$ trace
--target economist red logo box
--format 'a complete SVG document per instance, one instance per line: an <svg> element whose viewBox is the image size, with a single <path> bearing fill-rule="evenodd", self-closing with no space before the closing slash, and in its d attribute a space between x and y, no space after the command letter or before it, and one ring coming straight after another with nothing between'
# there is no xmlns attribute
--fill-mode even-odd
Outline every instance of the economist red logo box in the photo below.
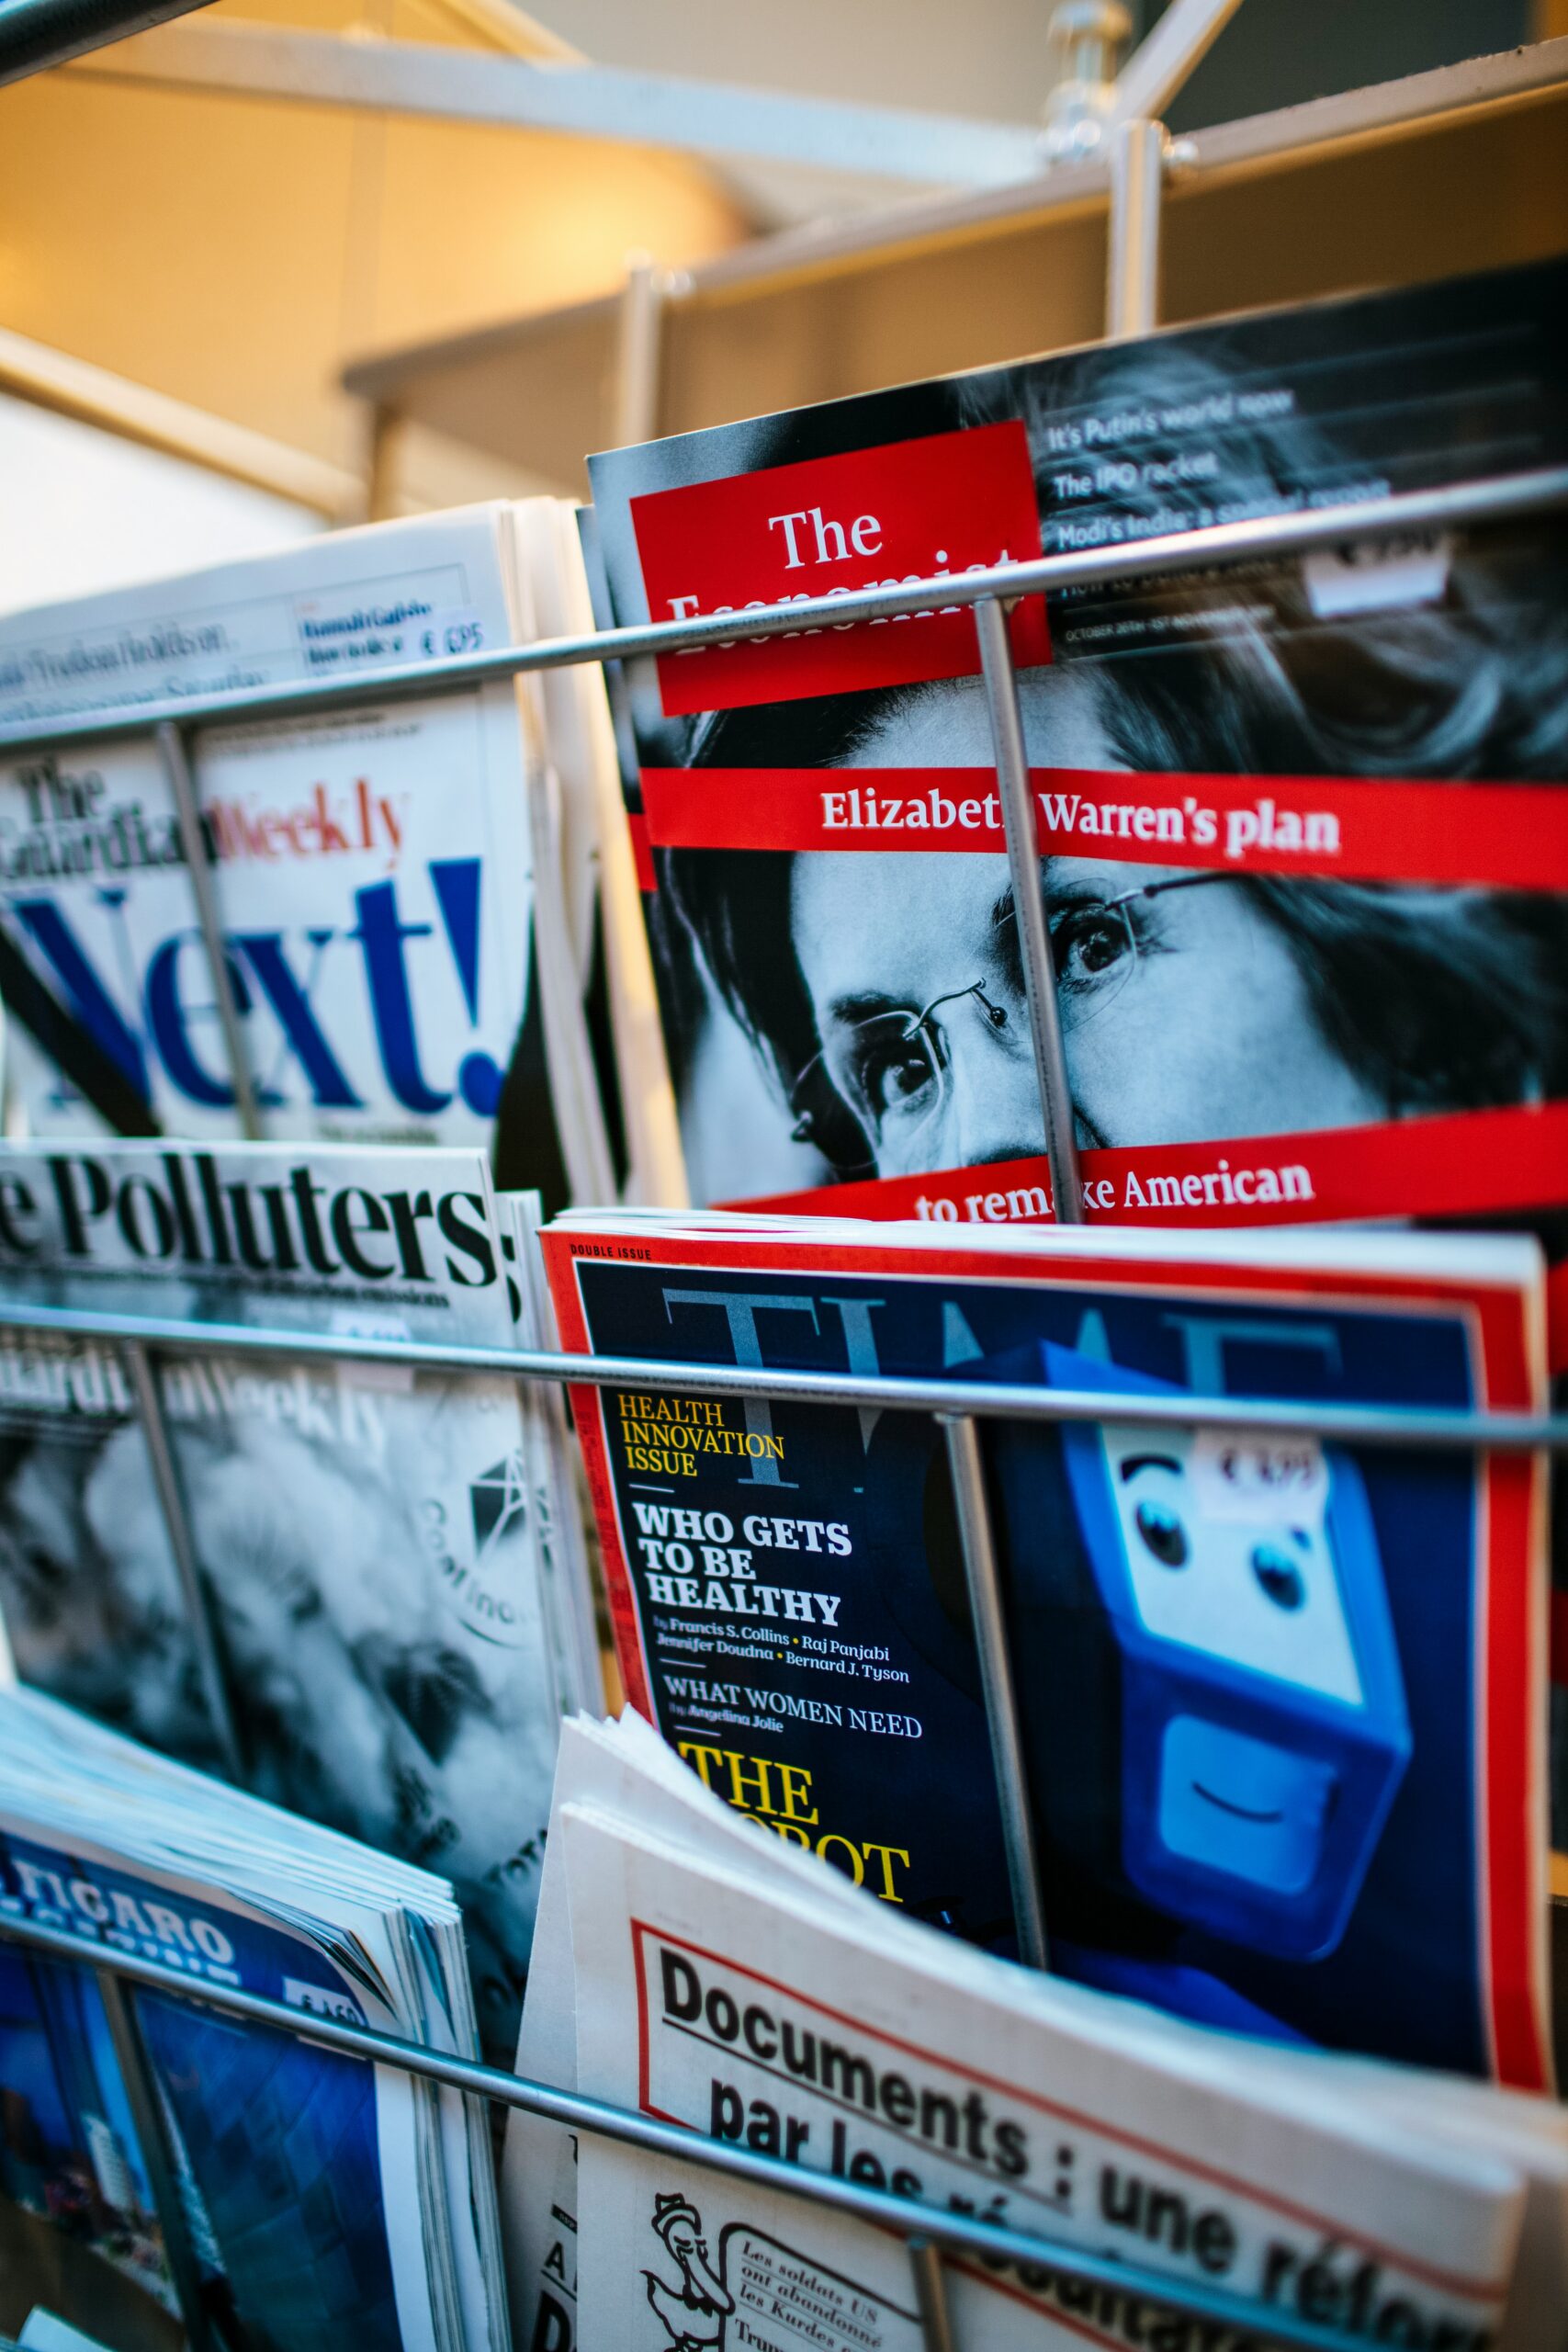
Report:
<svg viewBox="0 0 1568 2352"><path fill-rule="evenodd" d="M1039 512L1025 427L1012 420L641 495L629 502L651 619L666 621L750 610L1041 556ZM658 660L662 705L666 717L975 674L980 668L972 611L951 607L894 620L816 628L779 639L726 643ZM1043 597L1018 606L1010 623L1013 655L1020 667L1048 662L1051 651Z"/></svg>

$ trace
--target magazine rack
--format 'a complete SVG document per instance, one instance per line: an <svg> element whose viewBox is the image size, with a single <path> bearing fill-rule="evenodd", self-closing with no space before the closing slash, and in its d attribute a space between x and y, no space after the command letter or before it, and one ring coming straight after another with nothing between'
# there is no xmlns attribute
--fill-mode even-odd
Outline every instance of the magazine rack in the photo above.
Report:
<svg viewBox="0 0 1568 2352"><path fill-rule="evenodd" d="M1046 1966L1048 1889L1041 1885L977 1427L981 1419L1100 1421L1104 1392L774 1372L503 1349L464 1349L0 1304L0 1333L96 1340L123 1351L169 1542L194 1628L206 1694L236 1772L241 1751L153 1369L155 1356L184 1351L292 1356L601 1388L647 1385L691 1396L765 1398L931 1413L944 1428L998 1792L1021 1958L1032 1968ZM195 2352L220 2352L205 2310L161 2109L127 1987L139 1985L193 2000L558 2121L827 2204L898 2234L908 2245L927 2352L957 2352L942 2283L944 2255L1026 2268L1147 2300L1254 2341L1261 2330L1256 2304L1136 2267L713 2143L636 2113L206 1982L100 1941L0 1913L0 1936L95 1969L136 2114L186 2324ZM800 604L748 617L746 636L784 636L963 605L974 606L1024 966L1031 1032L1057 1216L1081 1222L1082 1201L1050 941L1035 876L1038 853L1006 608L1017 597L1211 564L1292 555L1348 540L1457 528L1568 507L1568 467L1149 538L1132 544ZM0 736L0 753L136 733L153 734L176 807L243 1132L258 1134L256 1102L227 971L189 740L199 727L396 699L553 667L651 655L734 640L733 616L535 642L344 680L234 692L11 729ZM1568 1418L1224 1400L1221 1427L1426 1449L1568 1452ZM1192 1426L1190 1396L1117 1393L1118 1420ZM1271 2343L1339 2352L1358 2339L1271 2311L1262 2327Z"/></svg>

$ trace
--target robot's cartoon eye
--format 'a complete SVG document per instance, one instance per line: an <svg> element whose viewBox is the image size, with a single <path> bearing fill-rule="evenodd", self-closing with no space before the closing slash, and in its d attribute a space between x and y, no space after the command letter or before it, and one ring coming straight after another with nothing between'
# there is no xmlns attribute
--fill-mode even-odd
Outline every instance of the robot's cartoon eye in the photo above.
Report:
<svg viewBox="0 0 1568 2352"><path fill-rule="evenodd" d="M1168 1505L1151 1498L1145 1498L1137 1505L1135 1521L1140 1535L1148 1551L1165 1566L1174 1569L1185 1566L1189 1558L1189 1544L1185 1529L1179 1516Z"/></svg>
<svg viewBox="0 0 1568 2352"><path fill-rule="evenodd" d="M1252 1551L1251 1563L1256 1578L1267 1597L1282 1610L1294 1611L1301 1607L1305 1598L1304 1583L1298 1568L1282 1552L1269 1544L1259 1544Z"/></svg>

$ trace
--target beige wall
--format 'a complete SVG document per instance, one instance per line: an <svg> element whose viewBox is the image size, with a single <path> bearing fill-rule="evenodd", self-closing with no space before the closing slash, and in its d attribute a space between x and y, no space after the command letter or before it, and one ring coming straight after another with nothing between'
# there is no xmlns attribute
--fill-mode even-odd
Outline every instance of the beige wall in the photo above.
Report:
<svg viewBox="0 0 1568 2352"><path fill-rule="evenodd" d="M362 417L336 389L338 368L353 354L581 299L617 284L627 250L643 246L671 265L704 258L733 243L743 228L733 203L702 167L670 156L557 136L351 116L335 110L172 93L78 76L66 70L0 91L0 324L344 465L359 464ZM463 37L453 18L420 0L374 0L378 28L401 39ZM350 12L341 0L248 0L237 7L214 10L340 31Z"/></svg>

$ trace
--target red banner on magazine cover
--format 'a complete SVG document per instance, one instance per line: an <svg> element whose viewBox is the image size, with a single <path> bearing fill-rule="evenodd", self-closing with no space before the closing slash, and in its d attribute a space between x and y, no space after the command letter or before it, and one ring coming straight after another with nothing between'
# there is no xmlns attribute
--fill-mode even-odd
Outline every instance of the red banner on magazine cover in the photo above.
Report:
<svg viewBox="0 0 1568 2352"><path fill-rule="evenodd" d="M1568 888L1568 795L1558 786L1299 776L1235 776L1032 768L1030 772L1040 854L1234 871L1532 889ZM792 852L835 851L880 854L937 851L1002 854L1006 845L995 774L990 768L873 768L847 771L643 768L645 838L650 847Z"/></svg>
<svg viewBox="0 0 1568 2352"><path fill-rule="evenodd" d="M1085 1221L1191 1228L1430 1217L1537 1209L1560 1200L1568 1159L1568 1101L1298 1133L1083 1152L1079 1157ZM1048 1164L1042 1157L846 1183L724 1204L730 1208L814 1216L986 1225L1050 1220L1054 1215Z"/></svg>
<svg viewBox="0 0 1568 2352"><path fill-rule="evenodd" d="M647 493L629 500L650 620L661 623L764 609L807 598L849 594L1041 556L1040 517L1026 431L1021 420L1007 421ZM671 717L816 695L977 674L980 667L973 612L956 605L894 620L816 628L773 639L742 639L658 660L663 711ZM1047 662L1051 652L1043 598L1021 602L1009 622L1014 660L1021 667Z"/></svg>
<svg viewBox="0 0 1568 2352"><path fill-rule="evenodd" d="M604 1554L619 1660L630 1701L763 1828L810 1844L796 1817L836 1830L829 1766L844 1714L829 1668L873 1658L885 1682L859 1699L883 1726L936 1716L919 1646L907 1655L885 1585L892 1558L907 1564L898 1498L909 1478L901 1453L882 1460L865 1431L837 1470L828 1405L697 1403L660 1390L659 1359L819 1370L878 1367L881 1349L918 1374L925 1347L906 1318L923 1316L938 1336L960 1328L982 1352L991 1329L1050 1328L1055 1293L1069 1332L1114 1320L1118 1364L1135 1352L1138 1317L1153 1330L1235 1311L1255 1338L1261 1316L1328 1317L1344 1333L1423 1318L1465 1336L1462 1389L1478 1410L1534 1411L1542 1402L1539 1302L1528 1283L1460 1269L1379 1267L1372 1237L1351 1238L1343 1263L1228 1263L1190 1238L1152 1257L1088 1235L1017 1254L929 1237L759 1232L617 1227L613 1216L603 1231L586 1222L541 1237L564 1347L580 1352L649 1359L647 1392L573 1390ZM1541 1689L1545 1675L1540 1462L1519 1454L1488 1456L1476 1465L1473 1510L1439 1508L1449 1541L1464 1529L1451 1625L1465 1627L1454 1689L1471 1693L1471 1735L1450 1742L1445 1705L1419 1684L1436 1654L1401 1646L1402 1721L1416 1723L1417 1757L1444 1754L1472 1838L1472 1883L1445 1922L1473 1973L1490 2072L1520 2087L1543 2088L1551 2078L1543 2006L1544 1852L1539 1838L1539 1740L1519 1692ZM1387 1518L1381 1557L1408 1614L1435 1555L1422 1546L1420 1510L1401 1533ZM1069 1343L1045 1384L1118 1388L1103 1355L1077 1355ZM1186 1498L1190 1544L1225 1552L1228 1506L1208 1525L1196 1490ZM1406 1807L1390 1830L1414 1886L1426 1883L1416 1813ZM863 1808L886 1771L870 1735L849 1756ZM1337 1523L1344 1578L1374 1574L1376 1538L1352 1561L1348 1522ZM888 1809L875 1833L913 1849L925 1824ZM1002 1487L998 1497L1014 1575L1021 1535ZM773 1737L761 1762L746 1736L751 1705ZM960 1792L977 1842L985 1816L977 1788ZM780 1466L773 1485L759 1476L753 1451L772 1446ZM664 1445L682 1477L644 1458ZM1032 1455L1028 1476L1042 1487L1054 1473ZM1374 1680L1364 1659L1361 1707L1372 1709ZM1404 1489L1382 1498L1387 1512L1412 1508ZM813 1598L825 1583L835 1588L829 1617ZM748 1551L726 1551L725 1517Z"/></svg>

